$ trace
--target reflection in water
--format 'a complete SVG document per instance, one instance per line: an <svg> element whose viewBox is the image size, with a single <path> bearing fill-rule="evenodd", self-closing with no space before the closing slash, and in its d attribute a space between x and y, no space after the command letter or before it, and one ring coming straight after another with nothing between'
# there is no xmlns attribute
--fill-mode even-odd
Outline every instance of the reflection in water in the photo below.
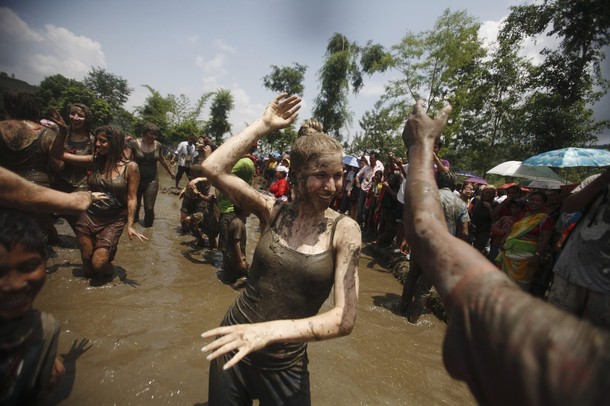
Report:
<svg viewBox="0 0 610 406"><path fill-rule="evenodd" d="M208 363L200 349L205 343L199 334L218 325L228 307L239 293L217 281L215 274L222 264L221 253L197 246L195 237L180 234L179 221L180 202L175 194L158 193L154 228L138 227L150 240L146 242L132 241L123 234L115 263L118 273L111 283L95 287L80 276L80 256L78 250L69 244L71 232L67 224L60 227L63 248L55 247L55 256L50 260L47 283L36 302L37 308L54 314L61 324L59 353L68 354L73 344L89 340L90 348L75 361L72 377L62 384L52 404L72 390L61 405L111 404L128 405L183 405L204 404L207 400ZM428 314L416 325L411 325L403 318L382 307L383 302L398 299L402 285L368 258L362 257L360 271L361 286L358 318L355 330L349 337L309 344L312 404L363 405L400 404L475 404L464 384L452 380L445 371L441 359L441 347L445 325ZM247 254L250 260L258 237L256 217L249 217ZM171 182L161 170L161 185ZM328 310L328 302L321 310Z"/></svg>

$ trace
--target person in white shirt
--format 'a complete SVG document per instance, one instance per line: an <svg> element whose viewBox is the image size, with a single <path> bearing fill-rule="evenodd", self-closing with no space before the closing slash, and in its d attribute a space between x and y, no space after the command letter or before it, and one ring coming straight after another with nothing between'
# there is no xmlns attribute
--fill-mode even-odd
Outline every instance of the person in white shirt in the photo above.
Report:
<svg viewBox="0 0 610 406"><path fill-rule="evenodd" d="M356 176L356 184L360 189L360 194L358 202L358 211L357 220L362 228L365 216L365 202L367 194L370 189L375 172L380 171L383 173L384 169L384 165L378 159L378 152L372 150L369 157L369 164L360 169Z"/></svg>
<svg viewBox="0 0 610 406"><path fill-rule="evenodd" d="M177 189L179 187L179 183L184 173L186 173L187 177L191 179L190 165L194 158L198 156L198 153L195 147L195 138L193 135L189 135L187 141L184 141L178 144L175 154L177 158L177 163L178 167L175 179L175 185Z"/></svg>

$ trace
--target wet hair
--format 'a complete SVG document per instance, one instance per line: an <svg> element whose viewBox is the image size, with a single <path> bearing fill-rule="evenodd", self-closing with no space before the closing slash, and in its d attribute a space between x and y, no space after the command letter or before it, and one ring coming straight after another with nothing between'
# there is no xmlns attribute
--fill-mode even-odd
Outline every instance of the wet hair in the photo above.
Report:
<svg viewBox="0 0 610 406"><path fill-rule="evenodd" d="M454 173L450 172L446 172L446 173L438 171L440 172L437 174L436 179L437 185L439 189L444 188L448 188L452 191L454 191L456 186L456 177Z"/></svg>
<svg viewBox="0 0 610 406"><path fill-rule="evenodd" d="M159 131L159 127L155 124L150 122L145 122L142 128L142 135L143 135L149 132L155 132L155 133Z"/></svg>
<svg viewBox="0 0 610 406"><path fill-rule="evenodd" d="M89 134L91 130L92 120L92 113L90 108L84 104L82 103L72 103L69 107L69 114L70 112L71 114L74 109L78 109L82 110L83 113L85 118L84 123L84 129L87 134Z"/></svg>
<svg viewBox="0 0 610 406"><path fill-rule="evenodd" d="M101 168L97 165L104 165L108 163L114 166L120 162L123 158L123 153L125 146L125 138L121 129L118 127L110 125L104 125L96 128L94 131L95 138L99 133L104 133L110 144L108 155L107 154L106 158L100 157L97 153L94 163L97 169Z"/></svg>
<svg viewBox="0 0 610 406"><path fill-rule="evenodd" d="M342 153L342 148L339 142L334 138L324 133L322 123L311 119L304 122L298 131L298 136L292 146L290 154L291 168L292 173L300 173L307 165L311 161L317 159L323 155L335 153ZM291 182L297 181L297 176L290 175Z"/></svg>
<svg viewBox="0 0 610 406"><path fill-rule="evenodd" d="M10 90L4 94L4 109L10 118L20 120L28 120L37 122L41 117L41 109L40 104L34 93L22 91Z"/></svg>
<svg viewBox="0 0 610 406"><path fill-rule="evenodd" d="M44 236L37 224L29 217L18 212L10 210L7 210L0 213L0 243L7 251L11 251L18 246L22 246L26 251L39 253L41 257L46 259L47 254Z"/></svg>

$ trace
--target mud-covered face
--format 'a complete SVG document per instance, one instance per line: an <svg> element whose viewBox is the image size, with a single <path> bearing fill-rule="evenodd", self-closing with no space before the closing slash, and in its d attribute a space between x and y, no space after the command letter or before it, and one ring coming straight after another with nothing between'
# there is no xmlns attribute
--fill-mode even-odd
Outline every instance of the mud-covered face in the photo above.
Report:
<svg viewBox="0 0 610 406"><path fill-rule="evenodd" d="M101 155L108 155L108 154L110 150L110 142L108 138L104 132L101 132L96 135L95 145L97 153Z"/></svg>
<svg viewBox="0 0 610 406"><path fill-rule="evenodd" d="M11 320L22 316L32 307L32 303L42 287L44 283L46 275L46 263L44 259L38 252L26 251L22 245L18 244L9 251L4 246L0 245L0 320Z"/></svg>
<svg viewBox="0 0 610 406"><path fill-rule="evenodd" d="M86 121L86 116L84 112L81 108L75 107L70 110L69 118L71 124L74 129L79 129L83 127Z"/></svg>
<svg viewBox="0 0 610 406"><path fill-rule="evenodd" d="M336 194L341 189L343 176L342 163L342 153L338 153L324 154L317 159L309 161L306 167L298 177L298 187L301 192L302 201L306 202L321 210L328 208Z"/></svg>

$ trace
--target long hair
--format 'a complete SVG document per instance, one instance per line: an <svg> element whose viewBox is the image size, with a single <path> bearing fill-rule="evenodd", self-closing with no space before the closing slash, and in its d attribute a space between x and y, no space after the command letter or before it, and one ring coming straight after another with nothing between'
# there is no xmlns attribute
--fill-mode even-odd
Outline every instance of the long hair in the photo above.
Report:
<svg viewBox="0 0 610 406"><path fill-rule="evenodd" d="M304 169L310 161L318 158L323 155L331 153L342 152L342 148L339 142L334 138L324 133L322 123L311 119L304 122L298 131L298 136L291 147L290 154L290 167L291 173L289 178L293 185L296 183L298 176Z"/></svg>
<svg viewBox="0 0 610 406"><path fill-rule="evenodd" d="M82 113L83 111L85 117L84 122L84 130L86 134L90 134L91 130L92 122L92 113L90 108L84 104L82 103L72 103L69 107L69 113L71 114L73 110L78 109L82 110Z"/></svg>
<svg viewBox="0 0 610 406"><path fill-rule="evenodd" d="M108 153L105 157L97 154L97 146L94 153L94 170L106 174L112 169L116 169L118 165L123 159L123 153L125 145L125 139L122 130L116 126L108 125L104 125L97 128L93 131L96 138L100 133L104 133L110 145Z"/></svg>

